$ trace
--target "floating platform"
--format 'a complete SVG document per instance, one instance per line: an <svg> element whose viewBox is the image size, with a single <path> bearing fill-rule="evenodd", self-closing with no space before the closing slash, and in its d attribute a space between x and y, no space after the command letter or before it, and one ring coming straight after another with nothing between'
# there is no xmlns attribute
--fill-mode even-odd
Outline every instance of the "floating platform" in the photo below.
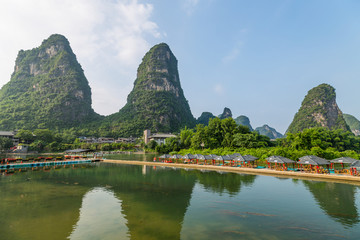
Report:
<svg viewBox="0 0 360 240"><path fill-rule="evenodd" d="M86 159L82 160L72 160L56 161L36 162L18 163L2 164L0 165L0 169L13 169L35 167L53 166L60 165L79 164L89 163L93 162L97 162L102 161L99 159Z"/></svg>

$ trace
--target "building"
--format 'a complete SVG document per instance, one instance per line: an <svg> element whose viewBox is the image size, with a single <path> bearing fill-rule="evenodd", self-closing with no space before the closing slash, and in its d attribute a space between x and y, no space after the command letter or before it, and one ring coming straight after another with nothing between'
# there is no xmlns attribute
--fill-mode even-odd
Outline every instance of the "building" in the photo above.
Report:
<svg viewBox="0 0 360 240"><path fill-rule="evenodd" d="M165 140L168 138L175 137L177 136L173 134L159 133L157 133L151 134L151 131L148 129L144 131L144 143L147 144L151 141L153 140L153 141L157 142L158 145L165 144Z"/></svg>
<svg viewBox="0 0 360 240"><path fill-rule="evenodd" d="M129 138L118 138L116 141L115 139L115 143L136 143L136 138L131 137Z"/></svg>
<svg viewBox="0 0 360 240"><path fill-rule="evenodd" d="M0 131L0 137L3 137L11 139L13 141L13 145L16 146L19 144L19 139L15 138L16 132L17 131Z"/></svg>
<svg viewBox="0 0 360 240"><path fill-rule="evenodd" d="M109 138L101 137L99 138L98 139L98 143L114 143L115 139L113 138Z"/></svg>
<svg viewBox="0 0 360 240"><path fill-rule="evenodd" d="M98 144L107 143L136 143L136 141L137 139L132 137L128 138L120 138L116 139L112 138L99 137L101 138L89 137L79 137L79 138L81 142L90 143L100 143Z"/></svg>

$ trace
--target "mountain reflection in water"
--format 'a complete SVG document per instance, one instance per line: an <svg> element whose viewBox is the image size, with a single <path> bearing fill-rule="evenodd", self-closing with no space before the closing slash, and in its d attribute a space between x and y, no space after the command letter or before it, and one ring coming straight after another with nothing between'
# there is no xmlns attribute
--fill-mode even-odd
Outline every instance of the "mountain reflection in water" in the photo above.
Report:
<svg viewBox="0 0 360 240"><path fill-rule="evenodd" d="M236 239L241 238L248 239L293 238L322 239L326 236L329 240L345 237L351 240L355 233L359 233L359 218L356 205L360 203L356 196L357 186L324 182L318 182L232 173L225 173L157 167L122 165L101 163L53 169L37 169L37 171L15 172L12 176L0 176L0 223L1 239L68 239L72 240L81 239L205 239L214 238ZM323 222L316 226L306 225L306 217L311 217L314 223ZM328 217L324 221L324 215L319 215L316 203ZM331 223L330 218L341 224ZM298 206L304 202L305 206Z"/></svg>
<svg viewBox="0 0 360 240"><path fill-rule="evenodd" d="M117 199L113 192L107 188L100 187L96 187L84 195L80 212L80 216L78 221L74 228L74 229L69 238L71 240L79 239L94 240L101 236L101 240L120 239L129 239L126 233L127 233L126 220L122 214L121 200Z"/></svg>
<svg viewBox="0 0 360 240"><path fill-rule="evenodd" d="M304 181L305 185L313 195L322 210L324 210L327 215L346 226L352 226L359 223L358 211L355 204L355 199L356 187L352 185L327 182Z"/></svg>

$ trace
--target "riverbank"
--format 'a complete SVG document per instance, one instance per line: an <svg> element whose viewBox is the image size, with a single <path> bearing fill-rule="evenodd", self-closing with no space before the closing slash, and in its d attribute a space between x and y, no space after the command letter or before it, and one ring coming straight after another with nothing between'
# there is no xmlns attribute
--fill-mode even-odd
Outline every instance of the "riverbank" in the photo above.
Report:
<svg viewBox="0 0 360 240"><path fill-rule="evenodd" d="M236 173L240 173L256 175L262 175L278 177L299 179L321 181L333 182L349 184L358 185L360 186L360 177L348 175L332 174L320 174L300 172L282 171L273 170L269 169L261 169L240 167L220 166L208 165L186 164L173 163L153 162L140 161L128 160L114 160L104 159L103 162L121 164L136 165L159 166L171 167L191 169L207 170L212 171L220 171Z"/></svg>

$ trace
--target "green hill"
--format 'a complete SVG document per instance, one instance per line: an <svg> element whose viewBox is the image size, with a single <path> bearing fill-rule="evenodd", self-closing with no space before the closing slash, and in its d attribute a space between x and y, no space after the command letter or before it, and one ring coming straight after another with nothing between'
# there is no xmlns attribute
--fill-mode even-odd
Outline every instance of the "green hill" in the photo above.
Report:
<svg viewBox="0 0 360 240"><path fill-rule="evenodd" d="M243 115L241 115L234 119L235 121L238 125L242 125L246 126L251 130L249 131L253 131L253 129L250 123L250 121L248 117Z"/></svg>
<svg viewBox="0 0 360 240"><path fill-rule="evenodd" d="M341 129L349 131L350 129L344 120L343 115L336 102L336 96L335 89L331 86L327 84L322 84L312 89L311 89L305 97L299 110L296 114L292 122L288 128L286 132L293 133L299 132L306 128L323 127L330 129Z"/></svg>
<svg viewBox="0 0 360 240"><path fill-rule="evenodd" d="M254 130L257 131L259 134L267 136L271 139L282 138L283 136L282 134L278 132L273 128L272 128L267 125L263 125L262 127L258 127Z"/></svg>
<svg viewBox="0 0 360 240"><path fill-rule="evenodd" d="M188 103L181 88L177 64L177 60L167 44L161 43L151 48L145 55L142 62L138 68L137 75L133 89L128 96L126 105L118 112L107 117L102 127L110 130L110 135L129 136L142 136L144 129L149 129L153 132L176 132L186 126L193 128L195 125L195 120L192 114Z"/></svg>
<svg viewBox="0 0 360 240"><path fill-rule="evenodd" d="M222 114L221 114L217 117L220 119L232 118L232 113L230 109L226 107L225 107Z"/></svg>
<svg viewBox="0 0 360 240"><path fill-rule="evenodd" d="M215 117L212 113L208 112L203 112L199 118L197 120L197 124L202 124L206 126L209 124L209 120L213 118L215 118Z"/></svg>
<svg viewBox="0 0 360 240"><path fill-rule="evenodd" d="M360 121L356 118L353 116L349 114L343 114L345 120L348 125L353 133L358 136L359 134L360 136Z"/></svg>
<svg viewBox="0 0 360 240"><path fill-rule="evenodd" d="M19 51L15 64L14 72L11 77L10 81L1 88L0 93L0 130L10 130L24 128L30 129L43 128L63 128L77 126L82 123L88 122L101 119L99 115L95 113L91 106L91 89L80 65L77 61L76 57L71 48L67 39L61 35L55 34L43 41L40 47L25 51L23 50Z"/></svg>

